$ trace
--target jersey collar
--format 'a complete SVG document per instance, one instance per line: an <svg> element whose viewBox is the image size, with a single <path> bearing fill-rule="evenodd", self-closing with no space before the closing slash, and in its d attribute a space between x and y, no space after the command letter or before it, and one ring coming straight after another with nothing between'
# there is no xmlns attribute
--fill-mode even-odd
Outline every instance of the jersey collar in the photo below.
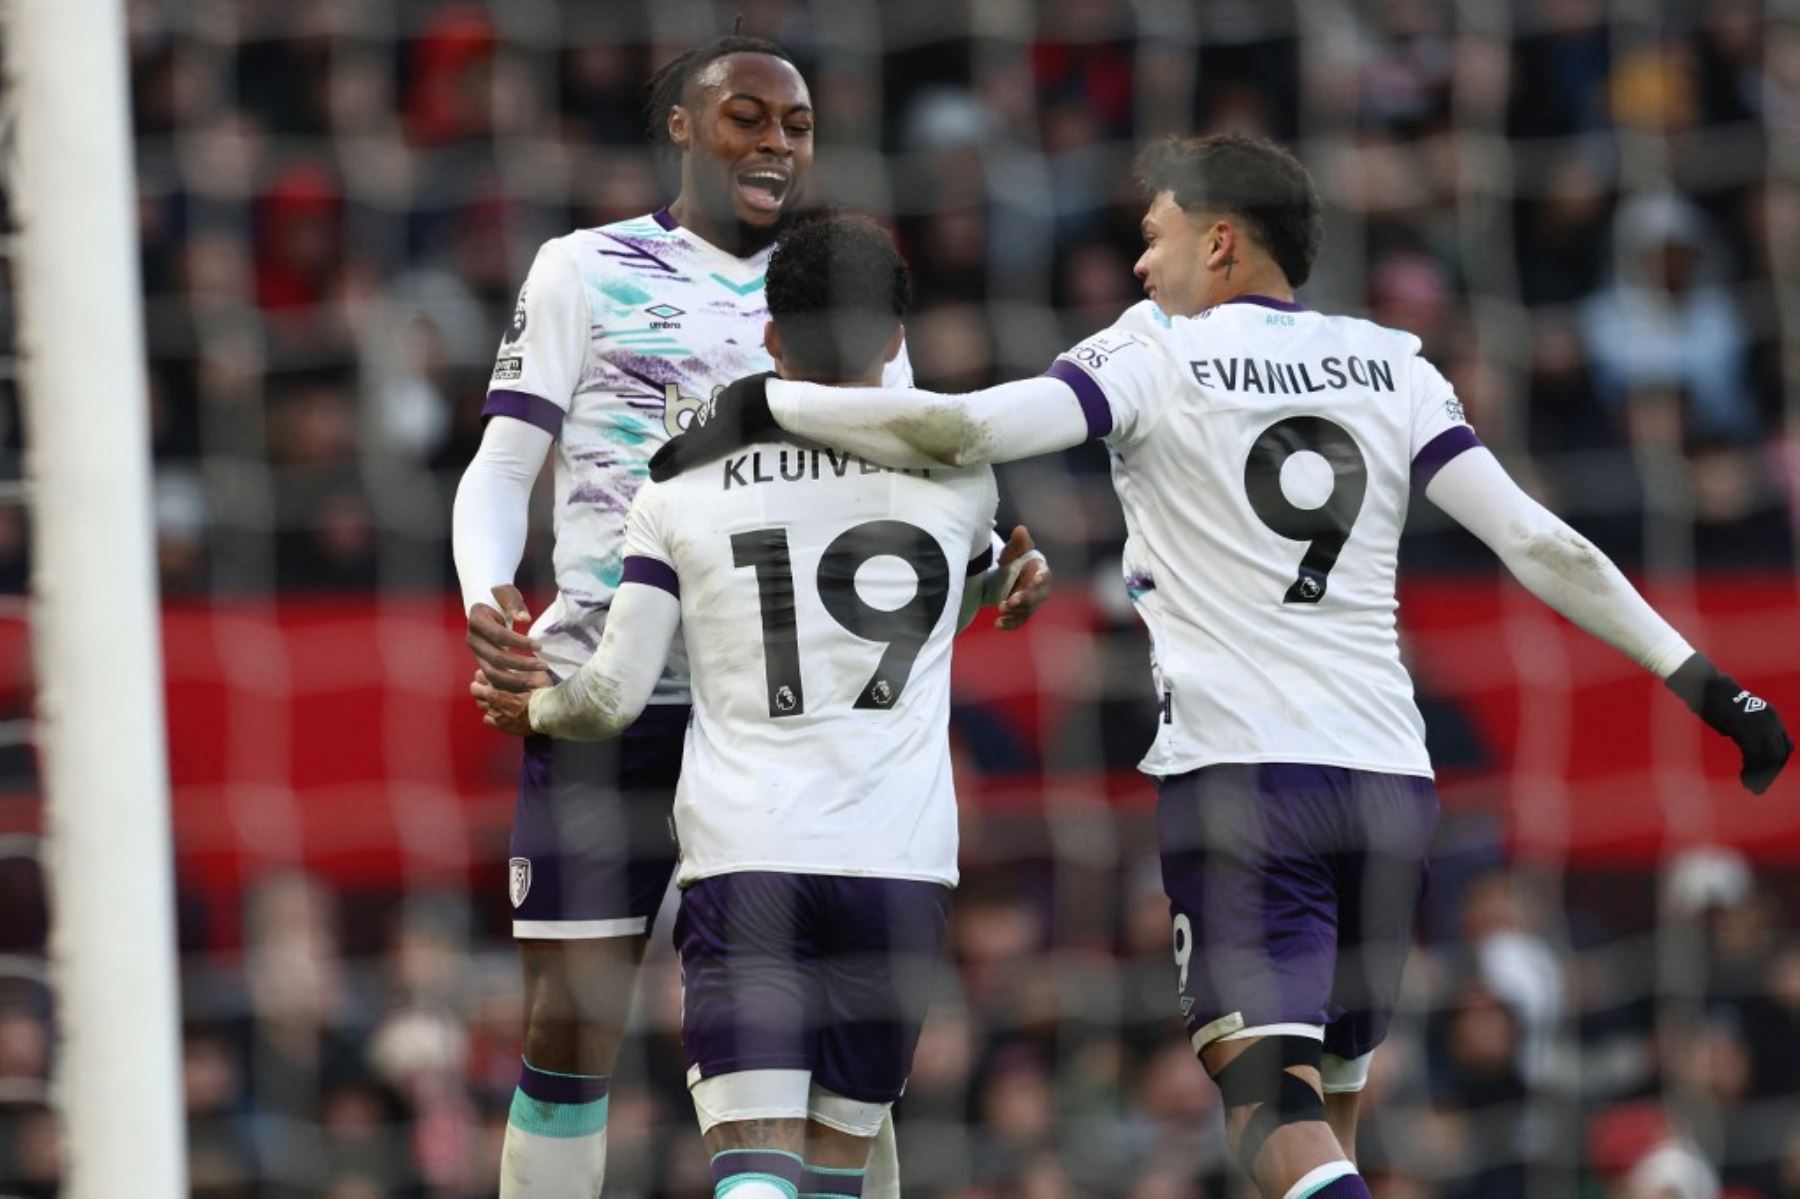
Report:
<svg viewBox="0 0 1800 1199"><path fill-rule="evenodd" d="M1250 304L1286 312L1299 312L1306 311L1305 307L1297 302L1284 301L1256 294L1246 294L1233 297L1221 303L1237 303Z"/></svg>
<svg viewBox="0 0 1800 1199"><path fill-rule="evenodd" d="M689 242L733 263L755 266L765 260L772 248L772 244L747 257L741 258L733 255L703 238L692 230L685 227L676 219L666 205L651 213L651 218L664 230L678 233Z"/></svg>

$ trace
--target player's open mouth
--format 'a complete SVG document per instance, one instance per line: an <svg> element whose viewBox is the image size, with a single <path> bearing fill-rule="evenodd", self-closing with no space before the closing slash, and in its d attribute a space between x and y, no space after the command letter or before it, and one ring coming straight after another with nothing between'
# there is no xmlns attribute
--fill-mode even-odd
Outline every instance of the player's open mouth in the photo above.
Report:
<svg viewBox="0 0 1800 1199"><path fill-rule="evenodd" d="M737 191L746 206L755 211L772 213L779 211L792 183L792 176L785 171L774 168L754 168L740 173L735 177Z"/></svg>

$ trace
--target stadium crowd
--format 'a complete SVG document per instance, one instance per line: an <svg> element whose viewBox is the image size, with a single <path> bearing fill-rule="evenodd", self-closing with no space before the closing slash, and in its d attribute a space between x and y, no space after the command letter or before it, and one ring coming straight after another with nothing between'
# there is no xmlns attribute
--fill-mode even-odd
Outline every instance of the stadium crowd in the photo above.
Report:
<svg viewBox="0 0 1800 1199"><path fill-rule="evenodd" d="M1631 5L1572 0L1453 5L1446 0L1052 0L1018 4L744 1L744 29L794 49L819 107L817 195L892 219L916 275L909 353L922 384L954 391L1031 373L1135 300L1140 198L1128 174L1134 142L1165 130L1240 128L1290 141L1315 173L1329 209L1325 249L1303 301L1414 331L1453 382L1486 444L1627 570L1794 569L1800 456L1800 22L1770 0ZM640 92L653 66L732 19L708 3L133 0L131 56L162 581L168 596L455 590L447 545L451 492L475 445L493 351L532 251L547 236L655 210L668 193L644 136ZM1693 852L1657 870L1542 872L1509 866L1488 823L1447 819L1422 946L1409 967L1407 1017L1377 1060L1363 1136L1365 1171L1384 1199L1591 1195L1636 1199L1800 1196L1800 887L1727 851ZM518 987L503 914L488 896L337 893L323 880L286 873L256 882L236 911L184 899L185 1086L195 1196L363 1199L489 1195L518 1060ZM1192 1058L1173 1012L1168 915L1143 814L1102 815L1076 848L1053 828L968 812L949 963L898 1122L907 1194L964 1199L1182 1199L1235 1193L1214 1090ZM644 976L641 1026L612 1098L610 1195L710 1195L683 1087L674 963L665 955ZM42 1087L53 1048L46 991L26 970L0 969L0 1195L55 1195L59 1153ZM1123 529L1098 452L1006 469L1001 487L1071 590L1115 590ZM1122 614L1104 659L1119 680L1090 710L1105 731L1084 768L1129 765L1142 745L1141 637ZM44 924L35 867L0 857L1 964L42 953ZM1483 547L1418 511L1407 569L1492 571ZM0 578L26 584L24 516L0 506ZM957 717L965 771L989 770L979 711ZM548 578L541 544L526 577Z"/></svg>

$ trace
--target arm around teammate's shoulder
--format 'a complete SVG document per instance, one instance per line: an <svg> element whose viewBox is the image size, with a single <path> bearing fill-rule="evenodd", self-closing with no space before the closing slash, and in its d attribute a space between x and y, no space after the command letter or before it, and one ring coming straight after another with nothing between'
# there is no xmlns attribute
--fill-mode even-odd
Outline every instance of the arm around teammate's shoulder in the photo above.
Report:
<svg viewBox="0 0 1800 1199"><path fill-rule="evenodd" d="M1128 441L1142 429L1157 398L1172 390L1165 363L1142 330L1148 308L1136 305L1112 327L1090 336L1056 359L1043 375L954 395L920 390L835 388L774 379L766 387L769 415L785 431L858 453L871 460L895 467L965 467L1006 462L1057 452L1091 440Z"/></svg>
<svg viewBox="0 0 1800 1199"><path fill-rule="evenodd" d="M1010 461L1058 451L1085 442L1090 433L1077 398L1066 384L1046 375L961 394L890 388L845 388L774 379L766 386L773 420L785 430L889 466L908 468L963 467Z"/></svg>
<svg viewBox="0 0 1800 1199"><path fill-rule="evenodd" d="M1768 788L1792 752L1792 744L1775 709L1719 671L1655 611L1600 549L1524 492L1486 448L1476 446L1458 454L1438 469L1425 488L1426 497L1488 545L1523 586L1584 630L1609 643L1664 680L1708 725L1736 742L1742 754L1741 782L1757 794Z"/></svg>

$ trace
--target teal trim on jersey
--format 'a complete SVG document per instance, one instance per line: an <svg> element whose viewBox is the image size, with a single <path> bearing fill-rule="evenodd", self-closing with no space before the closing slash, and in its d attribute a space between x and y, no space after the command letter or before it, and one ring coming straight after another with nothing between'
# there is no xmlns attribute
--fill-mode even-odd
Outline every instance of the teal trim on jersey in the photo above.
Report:
<svg viewBox="0 0 1800 1199"><path fill-rule="evenodd" d="M645 444L661 427L660 421L653 426L650 422L628 412L613 412L608 415L607 427L614 441L624 445L637 446Z"/></svg>
<svg viewBox="0 0 1800 1199"><path fill-rule="evenodd" d="M602 1132L606 1127L609 1096L590 1103L573 1105L546 1103L532 1099L516 1088L509 1111L508 1124L529 1134L553 1139L570 1139L590 1136Z"/></svg>
<svg viewBox="0 0 1800 1199"><path fill-rule="evenodd" d="M758 276L755 280L743 285L736 284L718 273L714 272L709 276L714 280L741 297L750 295L764 286L765 276Z"/></svg>
<svg viewBox="0 0 1800 1199"><path fill-rule="evenodd" d="M615 555L607 560L595 563L590 566L590 573L608 588L616 590L621 584L623 569L622 559Z"/></svg>
<svg viewBox="0 0 1800 1199"><path fill-rule="evenodd" d="M606 279L595 284L602 293L619 303L633 307L653 299L652 295L624 279Z"/></svg>

